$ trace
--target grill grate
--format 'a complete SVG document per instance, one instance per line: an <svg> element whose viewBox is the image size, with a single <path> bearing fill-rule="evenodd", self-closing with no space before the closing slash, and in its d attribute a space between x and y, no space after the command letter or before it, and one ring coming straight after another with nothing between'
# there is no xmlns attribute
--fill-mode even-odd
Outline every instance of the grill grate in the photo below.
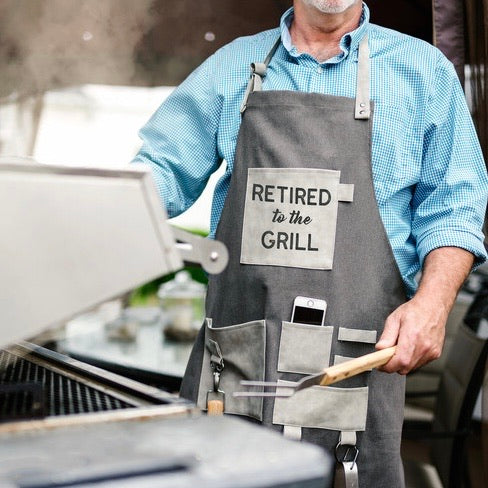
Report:
<svg viewBox="0 0 488 488"><path fill-rule="evenodd" d="M134 406L97 389L36 364L24 358L19 357L1 349L0 354L0 420L8 420L38 416L42 412L46 415L51 416L97 412L128 408L133 408ZM40 393L42 406L39 405L39 394L35 393Z"/></svg>

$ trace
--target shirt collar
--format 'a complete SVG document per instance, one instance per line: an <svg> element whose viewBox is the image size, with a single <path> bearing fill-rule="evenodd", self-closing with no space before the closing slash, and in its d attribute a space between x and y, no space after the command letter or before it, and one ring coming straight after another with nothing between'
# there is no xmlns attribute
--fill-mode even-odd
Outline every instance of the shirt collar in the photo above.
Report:
<svg viewBox="0 0 488 488"><path fill-rule="evenodd" d="M361 40L365 34L368 28L370 20L370 14L369 9L363 1L362 14L359 26L354 30L344 35L341 39L340 46L344 54L331 59L341 58L339 60L345 58L351 53L354 53L357 60L357 51ZM301 55L293 44L291 38L289 28L293 19L294 13L293 7L290 7L282 16L280 22L281 37L283 45L291 56L296 58Z"/></svg>

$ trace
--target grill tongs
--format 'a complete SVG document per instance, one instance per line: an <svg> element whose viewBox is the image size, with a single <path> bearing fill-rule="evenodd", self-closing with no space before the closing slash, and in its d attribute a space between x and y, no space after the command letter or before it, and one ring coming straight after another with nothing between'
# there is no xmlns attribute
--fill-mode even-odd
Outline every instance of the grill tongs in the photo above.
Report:
<svg viewBox="0 0 488 488"><path fill-rule="evenodd" d="M263 388L274 388L274 391L266 391L262 390L256 391L251 390L236 392L232 395L235 397L274 397L283 398L290 397L299 391L316 385L325 386L330 385L361 373L386 364L393 356L397 346L393 346L328 367L319 373L307 376L297 382L291 383L284 383L261 381L244 380L240 382L241 386L252 388L252 387Z"/></svg>

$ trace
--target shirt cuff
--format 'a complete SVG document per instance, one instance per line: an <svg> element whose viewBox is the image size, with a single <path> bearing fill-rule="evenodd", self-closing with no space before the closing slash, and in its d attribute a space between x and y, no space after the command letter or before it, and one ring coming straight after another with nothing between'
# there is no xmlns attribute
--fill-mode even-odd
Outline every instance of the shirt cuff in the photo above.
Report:
<svg viewBox="0 0 488 488"><path fill-rule="evenodd" d="M483 241L483 235L470 232L462 229L445 228L441 230L431 231L417 242L417 251L422 268L425 258L432 250L443 247L458 247L470 252L474 255L475 259L473 270L482 264L487 260L487 250Z"/></svg>

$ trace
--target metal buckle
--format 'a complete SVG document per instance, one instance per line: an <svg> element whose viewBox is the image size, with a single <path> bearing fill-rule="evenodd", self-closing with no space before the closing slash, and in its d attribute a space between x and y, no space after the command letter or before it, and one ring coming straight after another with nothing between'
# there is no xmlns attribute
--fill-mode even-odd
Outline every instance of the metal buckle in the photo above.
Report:
<svg viewBox="0 0 488 488"><path fill-rule="evenodd" d="M339 442L336 446L335 451L335 456L337 461L341 463L351 463L350 469L353 469L359 454L359 449L354 445L343 445ZM342 460L340 454L340 446L344 447L345 451ZM354 454L349 460L349 454L353 450Z"/></svg>

